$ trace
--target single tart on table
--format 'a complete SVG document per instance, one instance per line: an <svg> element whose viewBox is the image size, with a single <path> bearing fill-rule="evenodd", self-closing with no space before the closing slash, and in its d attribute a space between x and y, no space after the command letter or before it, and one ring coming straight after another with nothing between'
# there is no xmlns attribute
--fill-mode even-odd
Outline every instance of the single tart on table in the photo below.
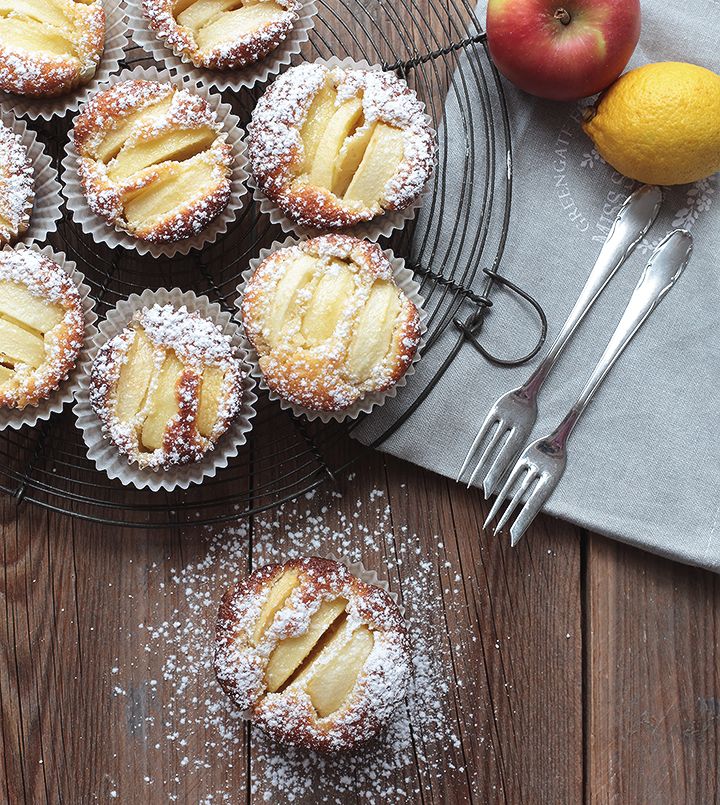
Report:
<svg viewBox="0 0 720 805"><path fill-rule="evenodd" d="M94 95L76 119L73 134L83 192L92 211L113 225L141 240L156 243L175 242L198 234L226 207L230 197L233 154L217 117L206 100L172 84L130 78Z"/></svg>
<svg viewBox="0 0 720 805"><path fill-rule="evenodd" d="M294 224L321 229L339 229L370 221L385 212L405 210L416 202L432 174L436 148L435 136L422 104L406 83L391 72L333 67L318 63L305 63L292 68L276 79L258 102L248 128L248 153L254 178L261 190Z"/></svg>
<svg viewBox="0 0 720 805"><path fill-rule="evenodd" d="M405 625L397 605L385 590L355 578L345 566L333 560L312 557L262 567L226 593L219 610L216 638L215 670L220 684L236 706L277 741L327 753L352 749L378 735L406 694L411 664Z"/></svg>
<svg viewBox="0 0 720 805"><path fill-rule="evenodd" d="M128 327L105 343L99 350L92 364L90 380L90 403L101 421L103 434L131 461L143 469L169 469L201 460L215 445L231 424L241 407L243 371L229 340L212 321L183 307L156 304L136 312Z"/></svg>
<svg viewBox="0 0 720 805"><path fill-rule="evenodd" d="M19 247L15 250L7 248L0 252L0 407L21 409L36 405L48 398L68 377L75 366L84 341L85 329L82 301L77 286L63 269L54 261L31 249Z"/></svg>
<svg viewBox="0 0 720 805"><path fill-rule="evenodd" d="M264 58L285 40L297 19L301 4L300 0L142 0L142 11L150 27L175 55L190 61L196 67L225 71L242 68Z"/></svg>
<svg viewBox="0 0 720 805"><path fill-rule="evenodd" d="M65 94L80 85L86 84L94 77L104 51L106 18L101 0L0 0L0 91L34 97L53 97Z"/></svg>
<svg viewBox="0 0 720 805"><path fill-rule="evenodd" d="M421 338L420 316L417 307L396 284L390 263L378 244L335 233L308 240L272 253L259 265L246 285L241 304L241 315L245 333L258 355L258 365L269 388L289 402L314 411L343 411L369 393L387 391L404 375L413 360Z"/></svg>
<svg viewBox="0 0 720 805"><path fill-rule="evenodd" d="M0 123L0 247L14 242L24 235L29 227L34 198L34 179L33 168L20 136L4 125Z"/></svg>

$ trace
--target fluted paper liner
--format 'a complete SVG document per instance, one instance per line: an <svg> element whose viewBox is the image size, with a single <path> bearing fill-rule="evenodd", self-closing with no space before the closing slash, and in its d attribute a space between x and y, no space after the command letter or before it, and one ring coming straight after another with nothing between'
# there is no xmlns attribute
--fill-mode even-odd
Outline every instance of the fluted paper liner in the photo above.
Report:
<svg viewBox="0 0 720 805"><path fill-rule="evenodd" d="M61 96L50 98L36 98L8 93L0 93L0 107L13 113L34 120L41 118L48 121L57 116L63 116L70 112L77 111L80 105L105 84L113 74L118 72L127 42L125 13L120 0L104 0L103 4L106 16L105 48L94 77L86 84L81 85Z"/></svg>
<svg viewBox="0 0 720 805"><path fill-rule="evenodd" d="M61 207L62 201L57 173L53 167L51 158L45 151L43 144L38 141L36 133L27 127L25 122L17 118L9 111L0 109L0 122L20 137L32 165L34 184L34 198L30 218L30 226L20 240L23 244L37 241L42 245L47 239L48 235L56 231L58 222L61 217Z"/></svg>
<svg viewBox="0 0 720 805"><path fill-rule="evenodd" d="M65 156L62 162L63 171L62 178L64 186L63 192L74 221L98 243L104 243L113 249L118 246L136 251L141 255L150 254L155 257L166 256L187 255L190 251L215 242L219 236L225 233L243 207L247 189L245 185L248 177L244 142L239 118L233 114L231 106L222 102L222 97L199 82L184 81L166 70L159 70L155 67L137 67L132 70L126 70L114 77L103 89L126 80L136 79L169 83L202 97L208 102L227 136L227 142L232 147L233 161L230 198L225 209L199 233L193 237L171 243L155 244L137 238L120 228L109 223L90 209L82 189L78 169L78 158L71 131L65 147Z"/></svg>
<svg viewBox="0 0 720 805"><path fill-rule="evenodd" d="M414 219L431 188L433 174L431 173L423 190L412 204L403 210L385 212L368 221L357 224L351 227L335 229L309 227L301 226L289 219L279 207L265 195L258 185L250 169L248 185L253 191L253 199L259 203L261 212L269 217L272 223L281 227L286 234L293 234L298 237L309 238L332 232L349 235L362 239L376 241L381 237L389 237L394 230L403 228L408 221ZM350 58L339 59L335 56L328 59L315 59L314 63L326 65L330 68L341 67L345 69L358 69L382 71L381 65L371 65L365 60L356 61ZM433 128L433 140L437 141L437 134L431 117L426 114L424 119ZM435 170L437 169L437 151L434 158Z"/></svg>
<svg viewBox="0 0 720 805"><path fill-rule="evenodd" d="M142 0L125 0L125 9L128 16L128 26L133 40L156 59L179 77L201 82L222 91L229 90L236 92L244 87L251 88L257 83L266 82L271 76L279 73L283 66L290 64L294 55L300 54L304 43L308 41L310 31L313 27L317 9L315 0L303 0L298 19L285 40L273 51L260 61L242 68L223 71L196 67L186 54L176 55L166 43L150 28L147 20L142 12Z"/></svg>
<svg viewBox="0 0 720 805"><path fill-rule="evenodd" d="M4 251L18 251L24 249L30 249L54 261L67 273L77 287L81 298L85 328L84 343L76 361L75 367L69 375L49 397L35 406L29 405L22 409L0 407L0 432L6 428L18 429L25 425L34 426L38 421L47 420L55 413L59 413L67 403L71 402L78 392L82 378L89 372L91 358L90 353L92 341L97 332L94 322L98 319L94 309L95 301L91 295L91 287L84 282L84 276L77 268L74 262L67 259L64 253L54 251L49 245L42 248L35 244L19 244L15 246L5 246Z"/></svg>
<svg viewBox="0 0 720 805"><path fill-rule="evenodd" d="M184 305L190 311L196 311L221 327L223 334L230 336L232 345L243 369L241 409L227 430L219 439L213 450L209 450L201 460L188 465L171 469L144 469L133 463L103 434L100 420L90 404L90 372L86 373L82 380L74 410L90 458L99 470L103 471L111 478L140 489L147 488L153 491L183 489L215 475L218 469L226 467L230 459L238 454L240 447L246 443L257 398L253 391L254 385L243 350L241 329L232 319L231 314L223 311L219 304L211 302L208 297L175 288L171 290L162 288L156 291L146 290L141 295L133 294L109 311L106 318L99 326L99 330L90 350L90 362L94 360L100 348L112 338L126 329L136 311L157 304L161 305L170 304L177 308Z"/></svg>
<svg viewBox="0 0 720 805"><path fill-rule="evenodd" d="M387 399L395 397L399 388L405 386L409 377L415 372L415 364L419 361L423 345L424 335L427 329L427 314L424 308L424 298L419 294L420 284L415 281L413 272L405 266L405 261L388 249L382 252L391 264L394 281L398 286L417 307L420 320L421 339L413 359L405 372L387 391L367 393L348 408L341 411L317 411L305 408L289 401L268 387L259 364L259 355L242 329L243 345L247 353L247 358L252 367L252 374L258 381L259 387L267 392L270 399L278 402L283 409L290 410L297 416L304 416L310 421L318 419L325 423L332 421L342 422L347 419L355 419L362 413L369 413L377 406L383 405ZM303 239L288 238L281 243L276 240L270 247L261 251L258 257L252 260L248 269L242 273L242 283L237 287L238 295L236 306L238 310L237 317L241 322L240 308L245 287L259 265L271 254L281 249L296 245Z"/></svg>

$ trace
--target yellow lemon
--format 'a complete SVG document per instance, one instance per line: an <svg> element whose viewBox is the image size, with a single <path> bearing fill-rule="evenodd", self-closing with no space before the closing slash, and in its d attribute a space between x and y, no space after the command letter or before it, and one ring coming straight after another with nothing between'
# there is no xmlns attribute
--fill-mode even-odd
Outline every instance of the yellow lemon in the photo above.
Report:
<svg viewBox="0 0 720 805"><path fill-rule="evenodd" d="M583 127L604 159L622 174L647 184L672 185L690 183L720 171L720 76L700 66L676 62L663 62L643 66L622 76L602 95L594 109L588 110Z"/></svg>

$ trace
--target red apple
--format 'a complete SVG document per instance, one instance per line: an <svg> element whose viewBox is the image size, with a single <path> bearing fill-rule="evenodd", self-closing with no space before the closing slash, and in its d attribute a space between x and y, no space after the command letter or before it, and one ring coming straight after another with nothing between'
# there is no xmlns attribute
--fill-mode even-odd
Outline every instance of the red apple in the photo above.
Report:
<svg viewBox="0 0 720 805"><path fill-rule="evenodd" d="M531 94L545 98L564 101L574 100L596 94L606 88L622 73L636 46L640 35L641 15L639 0L489 0L486 28L490 53L500 72L521 89Z"/></svg>

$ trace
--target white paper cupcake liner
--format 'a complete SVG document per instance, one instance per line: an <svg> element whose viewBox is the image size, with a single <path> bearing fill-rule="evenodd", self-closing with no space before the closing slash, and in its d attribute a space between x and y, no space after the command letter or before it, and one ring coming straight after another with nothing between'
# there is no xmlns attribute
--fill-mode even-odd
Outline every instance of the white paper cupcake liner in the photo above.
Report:
<svg viewBox="0 0 720 805"><path fill-rule="evenodd" d="M142 468L133 463L103 434L100 420L90 404L90 372L86 372L80 385L74 410L90 458L99 470L103 471L111 478L140 489L172 491L177 488L185 489L215 475L219 469L226 467L230 459L237 455L241 446L245 444L255 415L254 403L258 400L253 390L255 384L249 372L250 368L245 358L242 330L233 320L231 314L223 311L219 304L211 302L207 297L177 288L170 290L162 288L156 291L146 290L141 295L133 294L108 312L106 319L99 326L99 331L92 344L89 357L92 363L102 345L126 328L137 310L157 304L178 307L185 305L189 311L197 311L220 326L223 334L231 336L231 343L240 359L244 374L242 385L242 406L236 418L212 450L208 451L200 461L170 470Z"/></svg>
<svg viewBox="0 0 720 805"><path fill-rule="evenodd" d="M203 97L214 111L233 150L233 164L230 199L225 209L196 236L172 243L154 244L136 238L120 228L112 225L91 210L82 189L78 169L78 157L71 132L65 147L65 156L62 162L63 193L74 221L98 243L104 243L111 248L121 247L145 255L172 257L178 255L187 255L192 249L199 249L216 241L218 237L226 232L244 206L244 198L248 192L245 184L248 177L245 147L239 118L232 113L231 106L222 102L222 97L202 84L180 79L166 70L159 70L155 67L137 67L132 70L126 70L115 76L104 88L126 80L137 79L170 83Z"/></svg>
<svg viewBox="0 0 720 805"><path fill-rule="evenodd" d="M49 234L56 231L58 221L61 217L61 209L62 199L60 193L61 187L50 156L46 153L43 144L38 141L36 133L27 127L25 122L15 117L12 112L0 109L0 122L20 137L33 168L34 184L34 197L29 228L20 240L21 243L45 242Z"/></svg>
<svg viewBox="0 0 720 805"><path fill-rule="evenodd" d="M398 286L417 307L420 320L421 339L414 357L403 376L389 389L383 392L368 393L348 408L341 411L319 411L308 409L289 401L268 387L260 367L258 354L242 329L243 346L252 369L252 376L257 379L259 387L268 393L270 399L278 402L283 409L290 410L297 416L305 416L310 422L319 419L324 423L332 421L341 422L347 419L355 419L362 413L368 414L377 406L383 405L387 399L394 398L400 388L405 386L408 378L414 374L415 366L420 359L427 325L427 314L424 308L424 299L420 294L420 284L415 281L413 272L405 266L405 261L388 249L382 252L391 264L394 279ZM242 283L237 287L238 295L236 306L238 310L236 317L240 320L240 307L245 287L259 265L271 254L281 249L296 245L300 240L288 238L282 242L275 241L269 248L261 250L259 256L251 261L247 270L242 273Z"/></svg>
<svg viewBox="0 0 720 805"><path fill-rule="evenodd" d="M125 8L132 39L159 62L179 76L222 90L238 91L244 87L251 88L258 82L266 82L271 76L279 73L283 66L291 63L293 55L301 53L302 46L309 38L309 32L313 27L317 9L315 0L304 0L297 20L291 32L281 45L257 63L237 70L221 71L195 67L186 54L177 55L151 30L143 13L141 0L125 0Z"/></svg>
<svg viewBox="0 0 720 805"><path fill-rule="evenodd" d="M423 191L413 203L403 210L385 212L369 221L360 223L352 227L331 230L344 234L367 240L376 241L381 237L389 237L394 230L403 228L408 221L414 219L423 203L432 186L432 172ZM272 223L281 227L286 234L293 234L298 237L308 238L327 233L327 228L318 228L301 226L289 219L281 209L263 193L251 172L247 184L253 191L253 199L258 202L262 213L268 216ZM350 58L339 59L335 56L328 59L315 59L314 63L323 64L331 68L358 69L382 71L381 65L372 65L364 60L357 61ZM431 117L425 113L424 118L428 125L432 127L433 139L437 142L437 134ZM437 150L434 159L434 170L437 170Z"/></svg>
<svg viewBox="0 0 720 805"><path fill-rule="evenodd" d="M332 553L324 555L326 558L344 565L350 572L353 576L370 585L378 587L385 591L395 603L404 619L405 616L405 608L400 602L398 594L392 591L387 580L379 576L377 572L373 569L367 569L362 561L352 562L344 555L338 556Z"/></svg>
<svg viewBox="0 0 720 805"><path fill-rule="evenodd" d="M51 98L35 98L7 93L0 93L0 107L12 111L15 115L27 117L32 120L42 119L49 120L56 116L62 116L78 110L79 106L115 73L119 70L127 42L125 14L120 0L103 0L106 14L106 31L104 52L95 75L89 83L80 86L62 96Z"/></svg>
<svg viewBox="0 0 720 805"><path fill-rule="evenodd" d="M49 245L42 248L36 244L19 244L15 246L5 246L4 251L17 251L23 249L30 249L56 262L69 276L78 288L81 297L85 327L85 339L74 368L64 382L46 399L35 406L27 406L23 409L0 408L0 432L6 428L18 429L26 425L33 426L39 421L49 419L52 414L61 412L66 404L71 402L78 392L82 378L88 374L91 360L90 353L92 341L98 331L94 324L98 319L94 309L95 301L91 295L91 287L84 282L84 276L77 268L74 262L67 259L64 253L54 251Z"/></svg>

